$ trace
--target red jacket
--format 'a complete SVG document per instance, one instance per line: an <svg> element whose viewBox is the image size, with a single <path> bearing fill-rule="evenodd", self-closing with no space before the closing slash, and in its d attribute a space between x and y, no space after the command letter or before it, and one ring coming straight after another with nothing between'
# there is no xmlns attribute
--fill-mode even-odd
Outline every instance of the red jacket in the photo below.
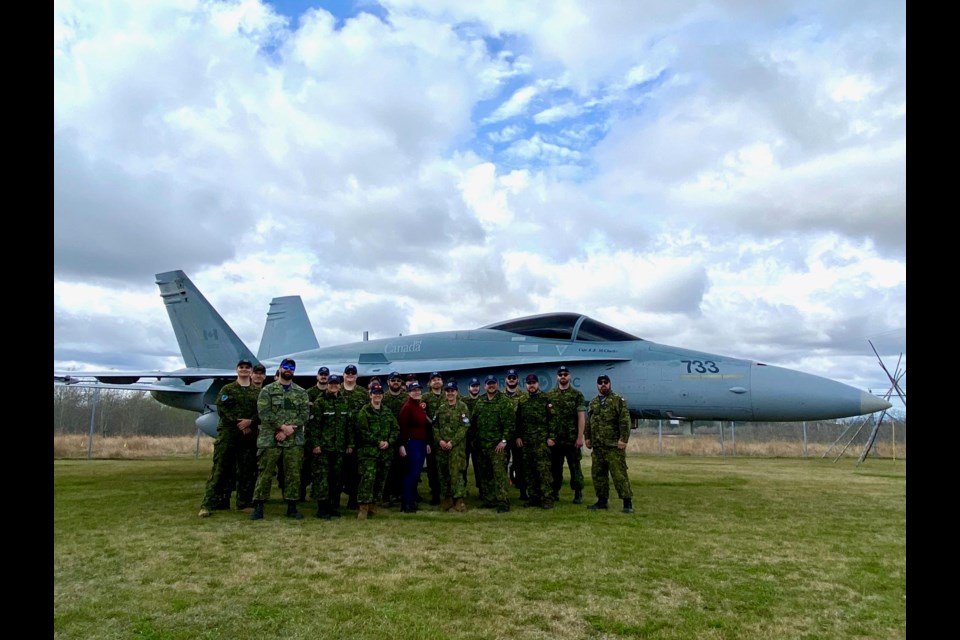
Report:
<svg viewBox="0 0 960 640"><path fill-rule="evenodd" d="M424 440L428 437L428 430L430 422L425 410L420 405L420 401L409 398L401 407L398 418L400 433L399 445L404 445L409 439Z"/></svg>

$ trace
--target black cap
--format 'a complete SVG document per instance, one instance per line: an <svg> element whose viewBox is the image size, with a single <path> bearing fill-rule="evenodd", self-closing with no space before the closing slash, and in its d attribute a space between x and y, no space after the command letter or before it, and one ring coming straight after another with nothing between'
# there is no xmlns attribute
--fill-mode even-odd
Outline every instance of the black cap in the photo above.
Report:
<svg viewBox="0 0 960 640"><path fill-rule="evenodd" d="M383 390L382 386L378 383L370 385L369 390L369 394L382 394Z"/></svg>
<svg viewBox="0 0 960 640"><path fill-rule="evenodd" d="M599 383L603 381L610 382L610 380L609 376L605 374L601 374L597 379L597 383Z"/></svg>
<svg viewBox="0 0 960 640"><path fill-rule="evenodd" d="M447 382L444 387L444 390L447 391L453 390L454 391L458 391L458 387L456 383L454 382Z"/></svg>
<svg viewBox="0 0 960 640"><path fill-rule="evenodd" d="M435 371L430 374L430 379L437 378L442 378L441 372Z"/></svg>
<svg viewBox="0 0 960 640"><path fill-rule="evenodd" d="M296 365L295 360L291 358L284 358L280 364L280 368L287 364L291 365L295 367Z"/></svg>
<svg viewBox="0 0 960 640"><path fill-rule="evenodd" d="M344 374L357 374L358 370L356 366L351 364L352 365L347 365L344 369Z"/></svg>
<svg viewBox="0 0 960 640"><path fill-rule="evenodd" d="M492 374L488 374L485 379L485 383L494 382L498 383L499 382L498 378L494 375Z"/></svg>
<svg viewBox="0 0 960 640"><path fill-rule="evenodd" d="M248 366L252 367L252 363L250 360L246 359L243 359L239 360L236 366L238 368L242 366Z"/></svg>
<svg viewBox="0 0 960 640"><path fill-rule="evenodd" d="M525 379L526 383L532 383L539 382L538 377L534 374L528 374Z"/></svg>
<svg viewBox="0 0 960 640"><path fill-rule="evenodd" d="M401 378L400 372L394 371L389 374L388 380L399 379Z"/></svg>
<svg viewBox="0 0 960 640"><path fill-rule="evenodd" d="M328 367L325 366L321 366L318 370L317 375L329 375L330 371Z"/></svg>
<svg viewBox="0 0 960 640"><path fill-rule="evenodd" d="M570 373L570 371L566 365L562 365L558 368L557 373Z"/></svg>
<svg viewBox="0 0 960 640"><path fill-rule="evenodd" d="M509 369L506 374L506 377L518 377L518 375L515 369Z"/></svg>
<svg viewBox="0 0 960 640"><path fill-rule="evenodd" d="M339 384L343 381L342 380L341 376L337 374L331 374L328 379L328 384Z"/></svg>
<svg viewBox="0 0 960 640"><path fill-rule="evenodd" d="M480 381L478 378L474 377L475 378L471 378L469 385L472 386L478 386L480 385Z"/></svg>
<svg viewBox="0 0 960 640"><path fill-rule="evenodd" d="M418 381L414 380L414 381L410 382L408 386L408 391L418 390L422 389Z"/></svg>
<svg viewBox="0 0 960 640"><path fill-rule="evenodd" d="M258 373L266 373L266 369L264 365L259 363L253 366L253 372Z"/></svg>

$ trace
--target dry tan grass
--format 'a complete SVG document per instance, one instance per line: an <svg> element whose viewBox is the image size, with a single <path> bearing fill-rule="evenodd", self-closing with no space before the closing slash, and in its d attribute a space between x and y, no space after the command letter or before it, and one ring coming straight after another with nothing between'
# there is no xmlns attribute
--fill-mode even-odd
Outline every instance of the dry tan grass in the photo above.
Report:
<svg viewBox="0 0 960 640"><path fill-rule="evenodd" d="M800 458L804 456L803 441L776 440L764 442L738 440L735 444L729 439L724 441L722 449L717 435L669 435L663 437L662 450L657 435L633 434L628 445L628 452L655 455L705 457L717 456L780 457ZM165 457L186 457L198 455L197 437L153 437L149 436L111 437L94 436L91 457L101 459L135 459ZM54 435L54 459L87 458L88 437L84 435ZM852 445L843 450L843 446L810 442L807 446L807 457L836 457L857 458L862 452L862 445ZM884 458L906 459L906 443L897 443L895 453L890 442L882 442L878 440L871 455ZM199 457L212 456L213 439L202 435L199 440Z"/></svg>

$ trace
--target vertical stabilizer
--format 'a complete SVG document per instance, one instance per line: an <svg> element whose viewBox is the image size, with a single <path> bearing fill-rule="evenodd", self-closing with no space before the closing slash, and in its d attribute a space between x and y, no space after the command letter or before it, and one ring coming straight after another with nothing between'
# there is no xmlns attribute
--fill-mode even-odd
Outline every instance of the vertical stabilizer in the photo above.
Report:
<svg viewBox="0 0 960 640"><path fill-rule="evenodd" d="M178 270L155 275L157 283L187 367L234 369L238 361L244 358L257 362L252 353L204 297L184 272Z"/></svg>
<svg viewBox="0 0 960 640"><path fill-rule="evenodd" d="M311 325L305 308L300 296L275 297L271 302L257 356L262 360L318 348L319 344Z"/></svg>

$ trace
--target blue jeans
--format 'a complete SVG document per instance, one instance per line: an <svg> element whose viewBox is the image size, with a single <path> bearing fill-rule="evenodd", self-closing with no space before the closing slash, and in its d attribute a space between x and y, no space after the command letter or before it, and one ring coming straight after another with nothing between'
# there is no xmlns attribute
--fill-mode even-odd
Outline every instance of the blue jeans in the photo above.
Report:
<svg viewBox="0 0 960 640"><path fill-rule="evenodd" d="M405 446L407 463L408 463L406 474L403 480L402 497L402 502L404 506L414 507L416 502L417 488L426 455L426 440L416 440L410 439Z"/></svg>

